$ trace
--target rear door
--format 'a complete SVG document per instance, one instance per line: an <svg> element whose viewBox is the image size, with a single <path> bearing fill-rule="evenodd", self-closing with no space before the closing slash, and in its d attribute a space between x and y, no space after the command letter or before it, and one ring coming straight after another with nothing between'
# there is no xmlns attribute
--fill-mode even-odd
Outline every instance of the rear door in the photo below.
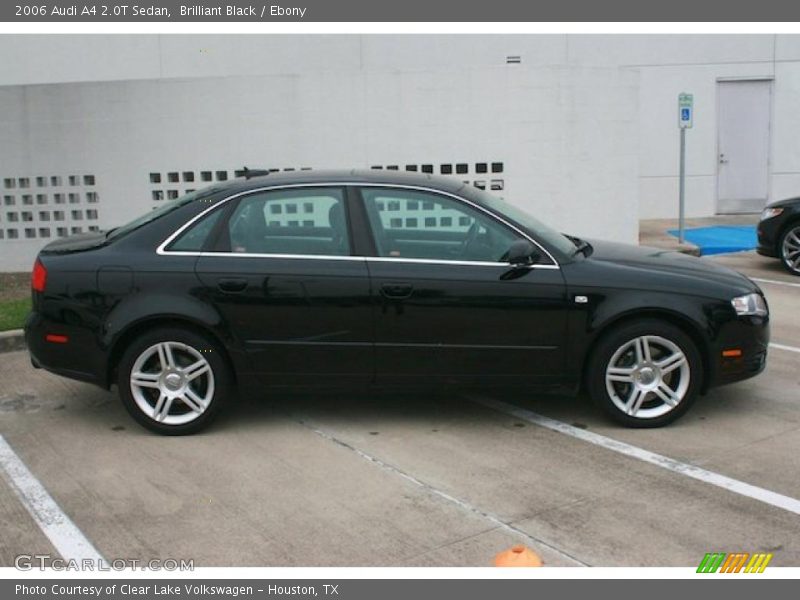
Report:
<svg viewBox="0 0 800 600"><path fill-rule="evenodd" d="M298 384L357 383L370 381L372 375L371 320L368 274L365 259L352 255L345 188L336 186L307 186L253 192L239 199L222 226L213 252L204 252L197 261L196 271L203 284L202 294L220 311L229 329L249 355L254 370L267 384Z"/></svg>
<svg viewBox="0 0 800 600"><path fill-rule="evenodd" d="M461 199L431 191L363 185L361 192L366 217L374 234L375 251L369 262L375 310L375 348L376 382L399 383L433 378L466 383L557 383L563 378L567 307L565 285L559 266L545 255L539 265L514 272L504 258L512 243L523 235Z"/></svg>

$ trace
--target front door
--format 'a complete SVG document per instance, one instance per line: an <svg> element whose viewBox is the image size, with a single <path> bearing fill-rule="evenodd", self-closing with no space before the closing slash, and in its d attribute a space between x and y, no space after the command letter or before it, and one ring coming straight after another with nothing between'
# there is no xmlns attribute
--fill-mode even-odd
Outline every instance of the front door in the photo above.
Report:
<svg viewBox="0 0 800 600"><path fill-rule="evenodd" d="M365 259L352 256L344 188L335 187L309 187L257 192L241 198L222 229L214 252L202 253L196 264L196 271L204 286L203 293L222 315L239 344L248 353L253 370L268 384L368 383L372 375L372 333L368 275Z"/></svg>
<svg viewBox="0 0 800 600"><path fill-rule="evenodd" d="M718 83L719 112L718 117L718 213L759 213L767 203L769 188L769 164L771 97L772 82L767 80L748 81L722 81Z"/></svg>
<svg viewBox="0 0 800 600"><path fill-rule="evenodd" d="M397 188L363 186L360 191L375 240L376 256L368 260L374 301L376 382L393 383L432 379L481 384L532 382L559 383L564 371L564 349L567 306L564 281L559 267L543 255L541 265L513 272L504 258L512 243L523 236L479 209L453 197L432 192Z"/></svg>

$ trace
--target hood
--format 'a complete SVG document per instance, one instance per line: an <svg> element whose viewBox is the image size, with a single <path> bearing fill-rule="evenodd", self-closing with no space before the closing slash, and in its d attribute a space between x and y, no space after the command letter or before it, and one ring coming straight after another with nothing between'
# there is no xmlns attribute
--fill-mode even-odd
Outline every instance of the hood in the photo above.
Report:
<svg viewBox="0 0 800 600"><path fill-rule="evenodd" d="M771 203L766 206L769 208L780 207L795 206L800 207L800 197L792 197L794 198L789 198L776 201Z"/></svg>
<svg viewBox="0 0 800 600"><path fill-rule="evenodd" d="M90 232L92 233L80 234L56 240L48 244L41 250L40 254L62 254L87 250L105 245L107 240L105 232Z"/></svg>
<svg viewBox="0 0 800 600"><path fill-rule="evenodd" d="M633 275L638 275L637 280L649 282L647 287L669 288L677 278L687 283L695 283L698 293L710 286L724 287L727 291L732 289L746 293L759 290L758 286L742 274L712 261L688 255L672 250L595 240L589 240L594 250L587 260L612 264L628 271Z"/></svg>

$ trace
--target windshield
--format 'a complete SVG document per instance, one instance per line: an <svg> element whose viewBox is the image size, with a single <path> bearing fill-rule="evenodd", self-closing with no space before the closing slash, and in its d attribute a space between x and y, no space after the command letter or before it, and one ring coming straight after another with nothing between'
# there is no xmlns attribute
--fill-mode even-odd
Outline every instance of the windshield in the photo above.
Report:
<svg viewBox="0 0 800 600"><path fill-rule="evenodd" d="M541 241L567 256L572 255L576 249L576 245L569 238L522 210L482 190L470 186L462 190L467 197L472 197L488 207L507 217L527 229Z"/></svg>
<svg viewBox="0 0 800 600"><path fill-rule="evenodd" d="M173 200L167 202L161 206L146 213L124 225L110 229L107 233L107 238L114 238L123 235L157 219L191 202L208 196L217 191L218 188L205 188L205 189L192 192Z"/></svg>

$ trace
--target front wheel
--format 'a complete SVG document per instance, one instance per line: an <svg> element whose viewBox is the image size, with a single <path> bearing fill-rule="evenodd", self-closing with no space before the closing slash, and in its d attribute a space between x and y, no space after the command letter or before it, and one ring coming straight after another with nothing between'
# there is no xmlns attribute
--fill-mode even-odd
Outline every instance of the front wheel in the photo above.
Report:
<svg viewBox="0 0 800 600"><path fill-rule="evenodd" d="M127 410L140 424L153 431L168 435L181 435L194 433L208 425L215 416L230 393L230 379L228 367L219 350L204 337L190 330L166 328L151 331L136 339L125 351L119 365L118 383L120 395Z"/></svg>
<svg viewBox="0 0 800 600"><path fill-rule="evenodd" d="M780 249L780 255L782 263L787 270L794 275L800 276L800 224L794 224L787 229L783 234L779 245Z"/></svg>
<svg viewBox="0 0 800 600"><path fill-rule="evenodd" d="M617 328L601 339L589 361L587 376L587 387L591 398L615 420L629 427L659 427L674 421L687 411L698 395L702 382L702 362L696 346L689 336L680 329L668 323L651 319L646 319Z"/></svg>

